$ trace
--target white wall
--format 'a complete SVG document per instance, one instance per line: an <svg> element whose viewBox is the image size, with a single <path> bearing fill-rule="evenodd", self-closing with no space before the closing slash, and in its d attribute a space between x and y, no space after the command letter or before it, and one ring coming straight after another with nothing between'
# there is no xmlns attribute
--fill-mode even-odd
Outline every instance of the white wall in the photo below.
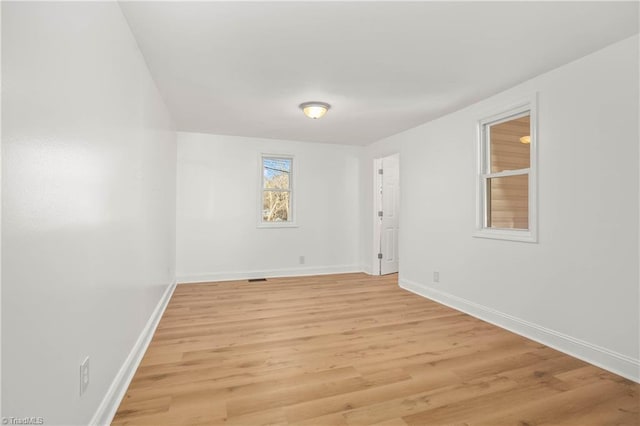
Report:
<svg viewBox="0 0 640 426"><path fill-rule="evenodd" d="M175 247L175 133L166 110L117 2L25 3L2 4L2 231L2 416L43 416L46 424L77 425L88 423L167 287L174 281ZM91 359L90 386L84 396L79 396L79 364L86 355Z"/></svg>
<svg viewBox="0 0 640 426"><path fill-rule="evenodd" d="M360 147L178 132L177 247L177 278L179 282L236 279L251 277L294 275L355 271L360 270L359 257L359 163ZM298 228L257 229L260 153L294 155L296 219ZM299 256L306 256L305 265L299 264Z"/></svg>
<svg viewBox="0 0 640 426"><path fill-rule="evenodd" d="M638 38L634 36L467 108L384 140L367 148L368 152L401 150L401 256L400 269L401 285L545 342L638 380L639 336L638 215ZM539 167L539 244L473 238L475 211L476 123L479 118L538 91ZM440 271L440 284L432 283L433 271Z"/></svg>

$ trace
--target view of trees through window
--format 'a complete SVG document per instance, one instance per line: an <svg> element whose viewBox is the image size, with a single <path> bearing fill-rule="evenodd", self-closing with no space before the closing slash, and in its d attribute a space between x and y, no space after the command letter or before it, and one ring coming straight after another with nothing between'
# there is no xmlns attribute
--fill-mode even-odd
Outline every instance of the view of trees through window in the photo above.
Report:
<svg viewBox="0 0 640 426"><path fill-rule="evenodd" d="M263 180L262 193L262 222L280 222L291 221L291 186L292 158L283 158L263 157L262 162L262 172Z"/></svg>

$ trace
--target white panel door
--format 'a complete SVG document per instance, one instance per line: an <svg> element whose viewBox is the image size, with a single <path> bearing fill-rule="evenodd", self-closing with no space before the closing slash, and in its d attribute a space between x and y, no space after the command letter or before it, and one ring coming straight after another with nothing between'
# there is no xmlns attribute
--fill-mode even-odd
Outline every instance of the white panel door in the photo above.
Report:
<svg viewBox="0 0 640 426"><path fill-rule="evenodd" d="M398 272L399 268L398 247L399 219L399 155L396 154L382 159L381 189L381 195L380 204L382 213L379 217L380 225L380 252L382 255L380 261L380 274L384 275Z"/></svg>

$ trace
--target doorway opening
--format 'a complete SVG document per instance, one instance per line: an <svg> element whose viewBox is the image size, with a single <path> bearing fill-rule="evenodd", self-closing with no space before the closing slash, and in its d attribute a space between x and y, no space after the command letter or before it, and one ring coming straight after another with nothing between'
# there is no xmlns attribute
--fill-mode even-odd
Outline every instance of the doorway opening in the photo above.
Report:
<svg viewBox="0 0 640 426"><path fill-rule="evenodd" d="M399 154L395 154L382 158L374 159L374 203L373 256L373 275L384 275L398 272L399 268L398 243L399 223L399 210L400 202L399 195L400 183L399 174L400 162Z"/></svg>

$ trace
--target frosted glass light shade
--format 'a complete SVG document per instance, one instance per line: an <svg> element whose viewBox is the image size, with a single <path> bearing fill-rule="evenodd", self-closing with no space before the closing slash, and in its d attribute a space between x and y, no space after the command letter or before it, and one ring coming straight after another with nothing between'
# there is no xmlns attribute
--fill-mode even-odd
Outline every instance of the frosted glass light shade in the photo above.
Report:
<svg viewBox="0 0 640 426"><path fill-rule="evenodd" d="M326 113L330 107L330 105L326 103L322 102L307 102L300 105L300 107L303 111L306 116L313 119L317 119L323 117Z"/></svg>

